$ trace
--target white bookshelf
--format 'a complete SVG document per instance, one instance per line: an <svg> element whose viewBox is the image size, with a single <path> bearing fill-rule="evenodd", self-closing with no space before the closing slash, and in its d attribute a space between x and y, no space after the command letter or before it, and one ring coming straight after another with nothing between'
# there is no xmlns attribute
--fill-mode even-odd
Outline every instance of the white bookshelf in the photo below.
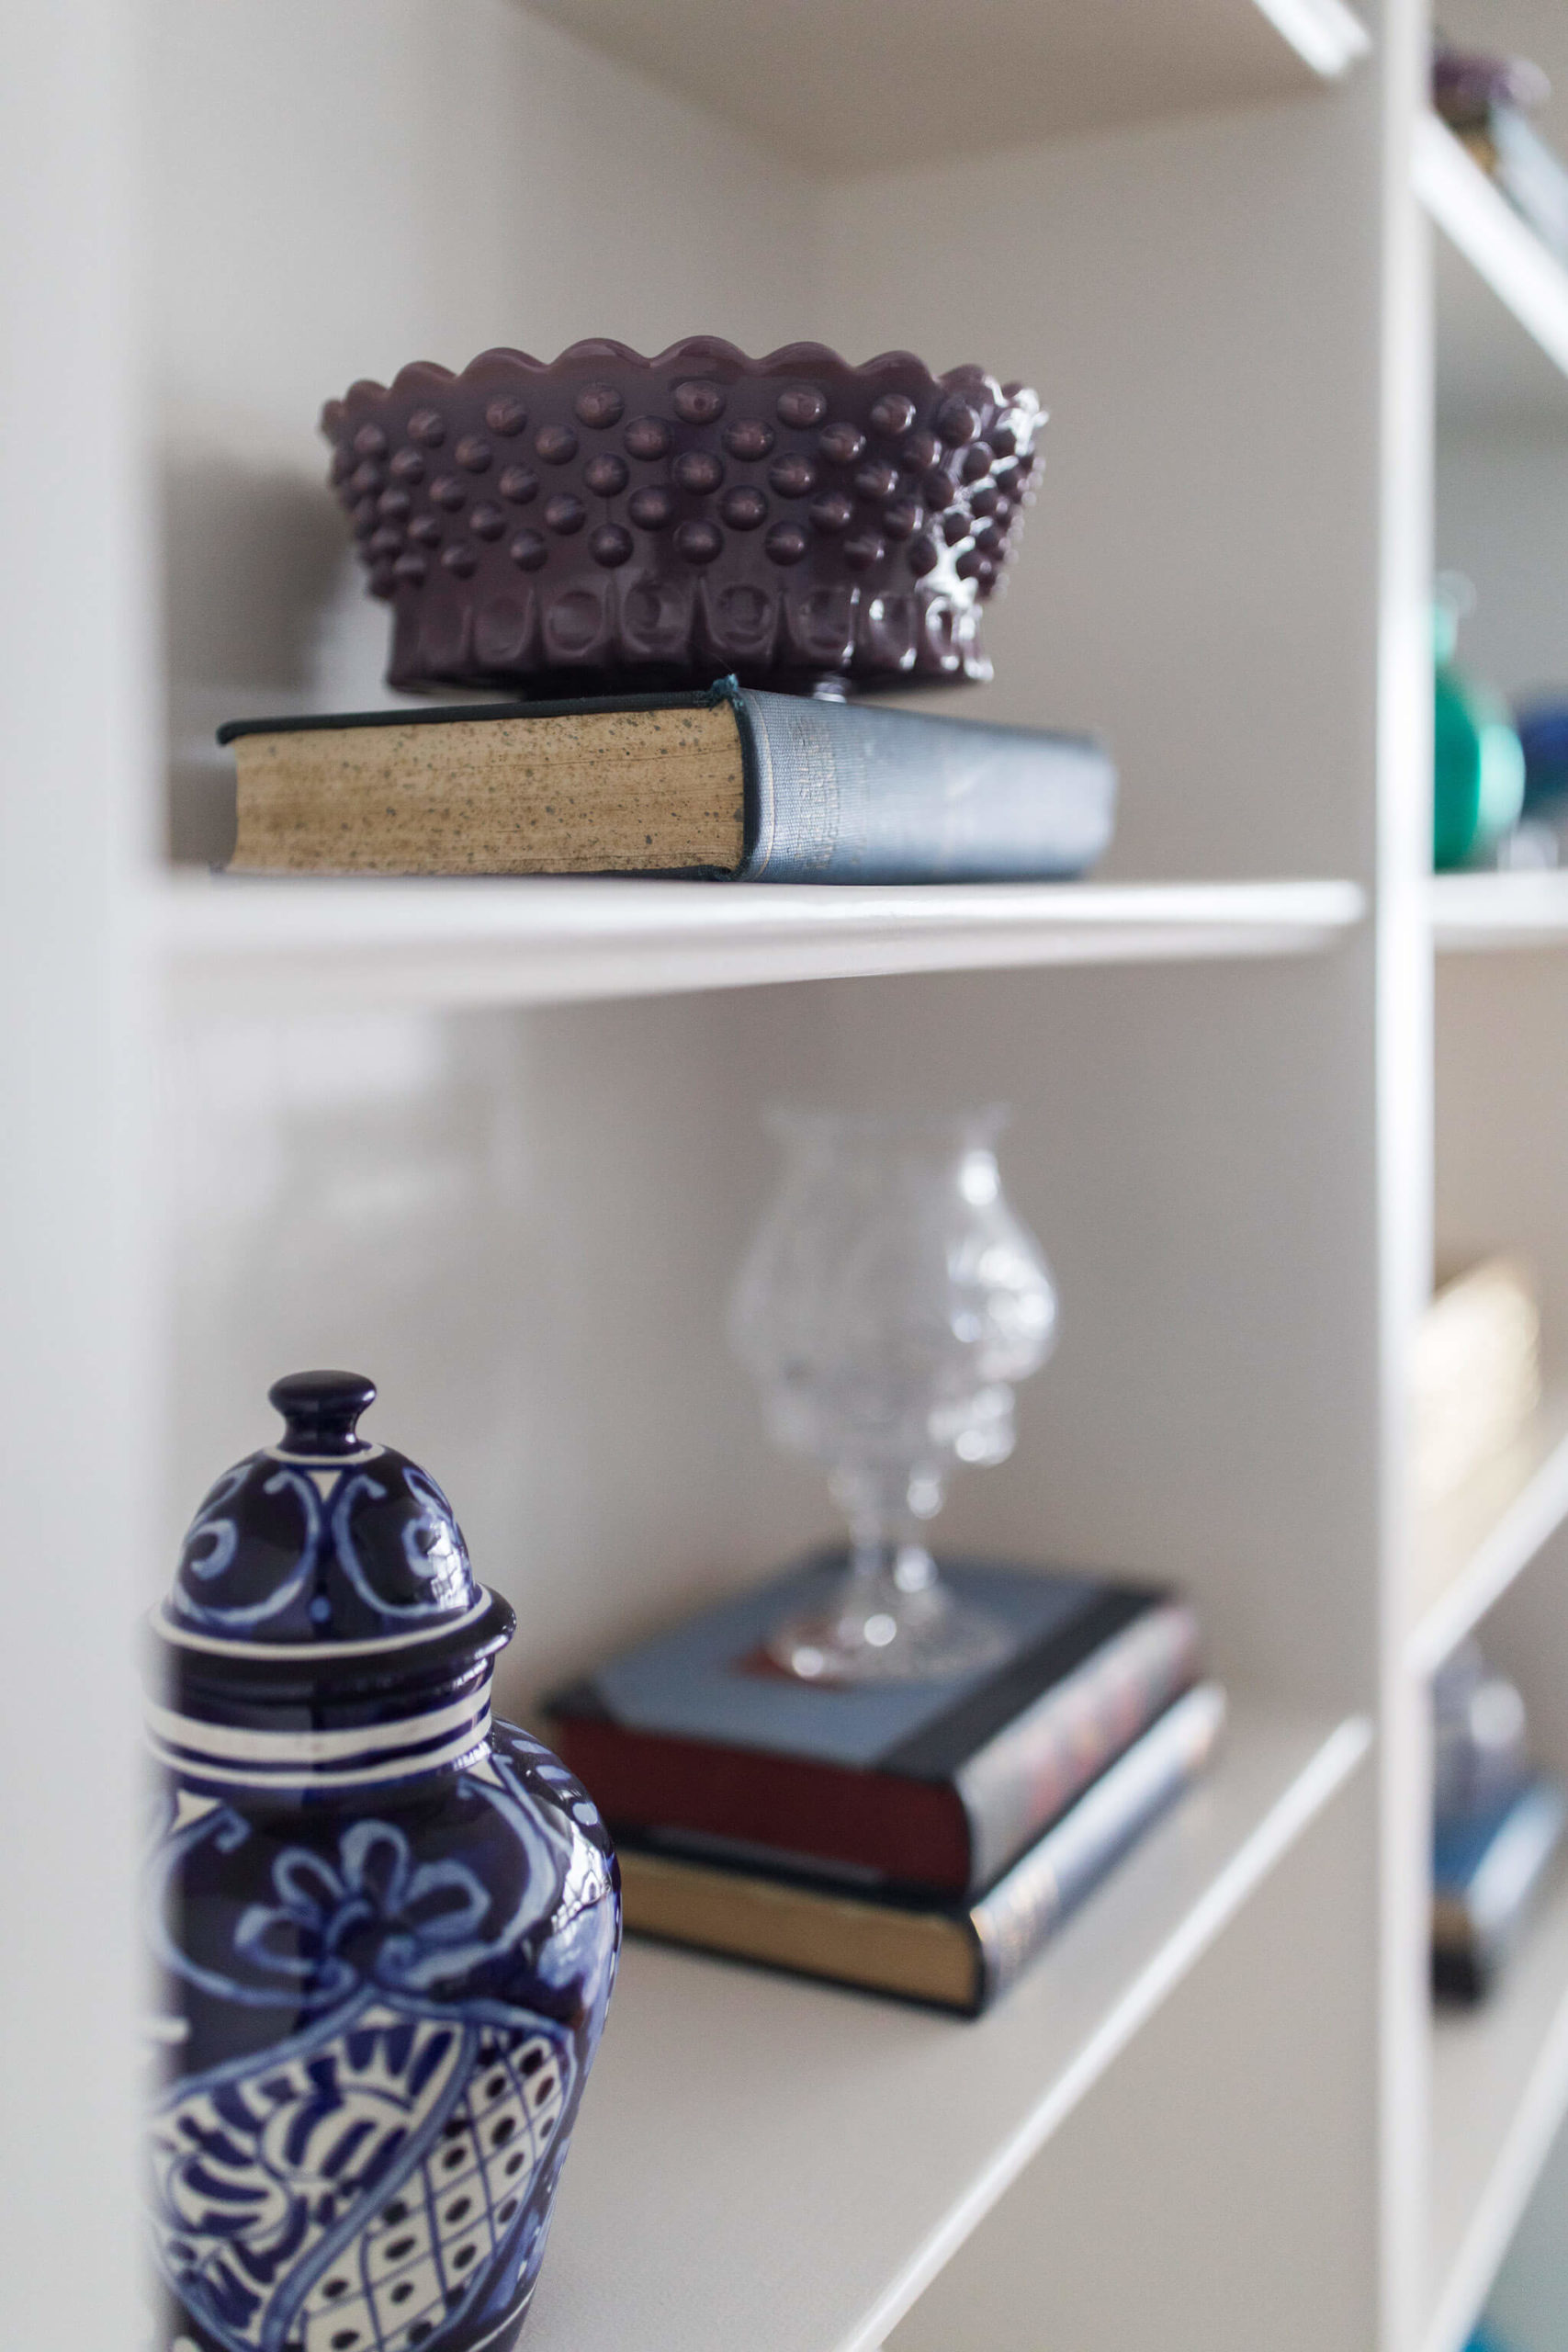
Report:
<svg viewBox="0 0 1568 2352"><path fill-rule="evenodd" d="M1362 1761L1370 1728L1356 1718L1333 1727L1244 1703L1235 1710L1220 1763L1066 1928L1013 1998L975 2024L649 1945L631 1945L555 2231L551 2270L530 2325L543 2352L601 2352L635 2341L640 2351L873 2352L1001 2198ZM711 2120L670 2164L671 2119L684 2112ZM691 2250L722 2218L725 2261L694 2265Z"/></svg>
<svg viewBox="0 0 1568 2352"><path fill-rule="evenodd" d="M1568 2109L1568 1887L1558 1880L1491 2003L1473 2011L1442 2010L1434 2027L1430 2238L1433 2298L1421 2352L1461 2352Z"/></svg>
<svg viewBox="0 0 1568 2352"><path fill-rule="evenodd" d="M1561 1770L1568 1730L1553 1659L1562 1609L1561 1532L1568 1515L1568 1419L1562 1385L1565 1255L1561 1198L1566 1109L1551 1047L1563 979L1556 949L1568 942L1568 876L1549 873L1446 874L1427 884L1430 937L1438 957L1435 995L1435 1223L1443 1246L1503 1232L1534 1268L1541 1288L1548 1394L1531 1429L1416 1527L1411 1559L1408 1667L1418 1684L1469 1634L1525 1690L1534 1750L1544 1764ZM1461 640L1471 664L1509 694L1530 693L1560 677L1554 615L1568 576L1555 545L1568 470L1568 274L1448 132L1428 119L1417 135L1416 186L1436 229L1437 363L1436 541L1438 560L1469 573L1479 597ZM1568 1910L1560 1877L1490 2001L1475 2011L1438 2009L1431 2036L1427 2298L1421 2352L1461 2352L1568 2109ZM1481 22L1461 6L1453 38L1517 40L1560 80L1568 55L1548 15Z"/></svg>
<svg viewBox="0 0 1568 2352"><path fill-rule="evenodd" d="M1568 944L1568 873L1551 870L1538 872L1450 873L1434 877L1428 888L1433 943L1439 953L1513 951Z"/></svg>
<svg viewBox="0 0 1568 2352"><path fill-rule="evenodd" d="M1212 0L1179 12L1163 0L1125 0L1090 32L1069 8L1028 6L1023 0L984 0L956 17L936 0L886 0L875 9L846 12L828 0L804 0L784 13L749 0L737 6L700 0L548 0L540 13L702 104L771 147L841 173L999 148L1208 107L1289 97L1346 73L1369 49L1368 28L1344 0Z"/></svg>
<svg viewBox="0 0 1568 2352"><path fill-rule="evenodd" d="M1418 1675L1430 1675L1472 1632L1568 1518L1568 1396L1560 1390L1547 1398L1520 1439L1417 1519L1411 1582L1416 1614L1409 1645L1409 1664Z"/></svg>
<svg viewBox="0 0 1568 2352"><path fill-rule="evenodd" d="M1443 237L1439 255L1438 399L1440 417L1461 424L1539 414L1562 418L1568 410L1568 269L1540 240L1452 133L1436 117L1428 116L1418 126L1416 148L1416 185L1422 202Z"/></svg>
<svg viewBox="0 0 1568 2352"><path fill-rule="evenodd" d="M386 1005L527 1005L868 975L1281 956L1327 951L1359 922L1365 899L1356 886L1333 882L1155 886L732 887L698 884L557 880L472 883L246 884L195 876L159 893L151 916L155 950L172 1001L187 1011L211 1012Z"/></svg>
<svg viewBox="0 0 1568 2352"><path fill-rule="evenodd" d="M773 1454L721 1342L724 1290L770 1181L769 1102L1010 1101L1005 1182L1050 1251L1065 1301L1060 1355L1021 1396L1017 1455L954 1487L946 1542L1179 1580L1196 1600L1213 1667L1246 1701L1216 1775L1093 1899L1017 1995L977 2027L637 1946L585 2107L528 2344L609 2346L1119 2352L1427 2352L1478 2302L1563 2096L1562 1910L1548 1914L1495 2011L1433 2033L1426 1995L1426 1675L1459 1637L1528 1607L1543 1654L1568 1460L1555 1404L1510 1470L1418 1528L1406 1495L1405 1370L1432 1239L1521 1246L1541 1270L1552 1377L1565 1355L1568 957L1506 952L1568 939L1559 876L1427 876L1431 508L1484 590L1475 643L1548 665L1568 514L1566 279L1427 114L1419 0L1145 0L773 8L702 0L85 0L24 15L0 89L0 305L17 363L0 461L17 560L5 574L6 1211L0 1223L16 1657L61 1661L85 1736L61 1740L59 1672L17 1673L6 1708L7 1944L0 2089L9 2126L7 2319L28 2352L134 2342L132 1689L126 1634L213 1473L266 1435L265 1383L291 1363L360 1361L382 1384L377 1420L455 1494L480 1569L519 1609L503 1708L695 1602L754 1579L830 1523L820 1481ZM1103 731L1122 777L1116 845L1091 885L866 892L615 884L236 884L164 860L213 778L212 728L245 712L366 707L379 696L385 615L360 595L321 478L321 401L406 361L612 334L650 352L697 331L761 352L810 334L861 356L898 345L1038 382L1050 413L1043 491L989 637L997 684L931 707ZM1547 1674L1533 1702L1553 1753L1568 1749Z"/></svg>

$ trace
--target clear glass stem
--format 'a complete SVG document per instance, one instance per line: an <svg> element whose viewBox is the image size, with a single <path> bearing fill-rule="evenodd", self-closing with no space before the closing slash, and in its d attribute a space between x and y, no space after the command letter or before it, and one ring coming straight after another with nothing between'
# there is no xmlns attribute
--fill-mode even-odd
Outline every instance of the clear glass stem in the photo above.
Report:
<svg viewBox="0 0 1568 2352"><path fill-rule="evenodd" d="M935 1679L975 1670L1008 1655L1006 1632L983 1612L956 1599L942 1579L918 1529L940 1505L942 1482L933 1473L892 1474L852 1464L834 1476L833 1489L850 1519L849 1563L835 1589L814 1608L779 1626L768 1644L773 1659L802 1679L826 1682Z"/></svg>

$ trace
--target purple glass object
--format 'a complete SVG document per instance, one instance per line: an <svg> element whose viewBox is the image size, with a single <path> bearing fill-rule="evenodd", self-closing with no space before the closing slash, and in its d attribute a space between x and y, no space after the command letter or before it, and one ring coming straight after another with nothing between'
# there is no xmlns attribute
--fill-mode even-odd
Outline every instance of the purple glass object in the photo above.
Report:
<svg viewBox="0 0 1568 2352"><path fill-rule="evenodd" d="M1434 52L1432 70L1433 104L1443 119L1457 130L1483 128L1494 107L1504 107L1526 113L1538 109L1550 96L1550 81L1540 67L1523 59L1439 46Z"/></svg>
<svg viewBox="0 0 1568 2352"><path fill-rule="evenodd" d="M719 338L690 338L651 359L609 339L578 343L549 365L506 347L479 354L459 375L426 362L403 368L389 387L363 380L322 411L333 481L352 522L371 591L394 607L389 683L402 689L499 686L548 697L705 685L728 672L749 685L789 691L988 679L977 616L1010 561L1039 470L1033 443L1043 416L1034 392L964 366L938 378L910 353L891 352L854 367L820 344L797 343L755 361Z"/></svg>

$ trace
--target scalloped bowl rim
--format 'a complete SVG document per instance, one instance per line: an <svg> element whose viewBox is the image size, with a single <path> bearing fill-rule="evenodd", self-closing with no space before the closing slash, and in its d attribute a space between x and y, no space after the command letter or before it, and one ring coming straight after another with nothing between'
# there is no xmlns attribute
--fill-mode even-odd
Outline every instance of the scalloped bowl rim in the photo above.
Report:
<svg viewBox="0 0 1568 2352"><path fill-rule="evenodd" d="M738 377L757 379L781 376L871 381L885 374L907 380L912 372L934 393L981 387L996 404L1033 401L1040 424L1047 420L1035 393L1021 381L1003 383L977 363L964 363L938 375L913 352L894 348L856 365L826 345L810 341L790 343L755 359L722 337L685 337L651 357L613 338L585 338L568 346L553 361L543 361L516 346L491 346L477 355L457 371L434 361L416 360L400 367L389 386L370 378L356 379L343 397L327 401L321 414L323 430L350 405L474 381L487 375L536 379L581 370L596 362L658 375L682 366L724 368Z"/></svg>

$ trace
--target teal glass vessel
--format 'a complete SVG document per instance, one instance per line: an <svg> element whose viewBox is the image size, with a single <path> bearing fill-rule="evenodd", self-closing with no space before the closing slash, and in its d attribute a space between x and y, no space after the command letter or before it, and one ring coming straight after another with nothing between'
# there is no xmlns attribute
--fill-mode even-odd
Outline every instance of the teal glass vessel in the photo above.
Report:
<svg viewBox="0 0 1568 2352"><path fill-rule="evenodd" d="M1434 717L1434 865L1439 872L1478 863L1517 823L1525 796L1525 759L1519 738L1503 697L1455 666L1459 616L1453 605L1439 600L1434 610L1435 697Z"/></svg>

